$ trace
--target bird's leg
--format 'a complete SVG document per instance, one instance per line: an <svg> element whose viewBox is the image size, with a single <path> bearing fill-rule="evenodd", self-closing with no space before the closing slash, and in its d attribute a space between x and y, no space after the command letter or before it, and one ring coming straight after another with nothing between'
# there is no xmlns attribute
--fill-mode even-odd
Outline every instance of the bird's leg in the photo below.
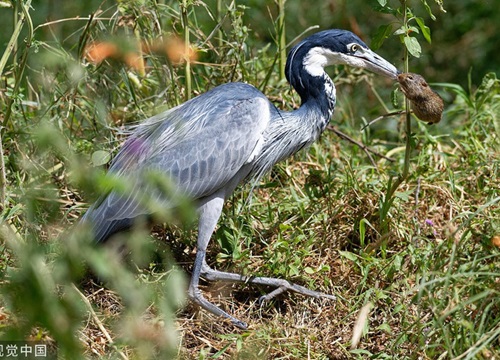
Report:
<svg viewBox="0 0 500 360"><path fill-rule="evenodd" d="M269 300L286 291L292 291L307 296L318 298L325 298L334 300L335 296L311 290L303 286L292 283L286 280L267 277L260 277L248 276L215 270L209 267L206 261L206 252L209 241L214 230L221 213L225 197L219 194L211 197L202 202L199 207L199 218L197 248L197 252L192 274L191 280L188 291L189 296L192 301L213 314L227 318L237 327L243 329L247 329L247 324L229 314L207 300L201 293L199 289L199 280L200 276L209 281L241 282L268 286L277 288L271 292L263 296L259 300L260 304Z"/></svg>
<svg viewBox="0 0 500 360"><path fill-rule="evenodd" d="M199 280L202 269L206 267L206 263L205 259L207 246L221 213L224 200L224 196L217 196L217 195L205 200L199 207L199 222L198 229L197 252L188 292L189 297L192 301L213 314L227 318L237 327L243 329L247 329L247 324L230 315L215 305L209 302L201 293L199 289Z"/></svg>
<svg viewBox="0 0 500 360"><path fill-rule="evenodd" d="M292 291L307 296L318 298L325 298L335 300L335 296L312 290L300 285L295 284L283 279L272 278L268 277L261 277L247 276L231 273L219 271L212 269L203 261L201 272L201 276L208 280L214 281L242 282L275 287L276 289L265 295L260 297L259 302L261 304L269 300L286 291Z"/></svg>

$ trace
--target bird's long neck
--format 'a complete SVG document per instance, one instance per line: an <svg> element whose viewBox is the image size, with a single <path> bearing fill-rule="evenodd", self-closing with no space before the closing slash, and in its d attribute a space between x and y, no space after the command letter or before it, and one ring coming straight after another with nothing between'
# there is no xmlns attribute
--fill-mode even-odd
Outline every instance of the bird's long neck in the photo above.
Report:
<svg viewBox="0 0 500 360"><path fill-rule="evenodd" d="M263 148L252 169L250 176L258 179L276 163L288 157L317 140L326 127L333 114L336 99L335 86L331 80L321 67L322 73L317 76L312 76L310 71L305 70L297 72L289 71L286 77L301 97L302 103L299 109L291 112L283 112L273 108L276 112L264 135L265 139Z"/></svg>
<svg viewBox="0 0 500 360"><path fill-rule="evenodd" d="M310 58L306 57L299 61L300 65L289 71L287 75L290 83L301 97L301 111L305 110L316 119L317 125L323 131L333 115L336 103L336 91L334 83L324 70L324 66L327 65L325 57L315 56L310 56Z"/></svg>
<svg viewBox="0 0 500 360"><path fill-rule="evenodd" d="M336 102L336 91L333 82L324 70L326 66L333 65L340 62L336 53L330 48L322 46L321 41L325 41L321 32L318 39L306 40L293 47L288 56L285 72L288 80L301 97L302 103L301 108L307 109L307 113L317 113L316 120L323 131L333 114Z"/></svg>
<svg viewBox="0 0 500 360"><path fill-rule="evenodd" d="M333 115L336 103L336 89L333 82L326 72L323 71L323 73L317 76L312 76L308 73L302 75L298 80L298 85L294 86L295 89L301 97L301 111L307 110L306 111L316 118L317 126L323 131Z"/></svg>

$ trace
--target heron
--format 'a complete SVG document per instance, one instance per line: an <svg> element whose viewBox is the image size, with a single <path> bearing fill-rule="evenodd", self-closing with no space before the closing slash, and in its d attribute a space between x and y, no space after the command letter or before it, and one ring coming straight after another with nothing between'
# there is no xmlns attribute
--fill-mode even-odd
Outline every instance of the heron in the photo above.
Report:
<svg viewBox="0 0 500 360"><path fill-rule="evenodd" d="M286 78L301 98L301 107L292 111L281 111L260 91L248 83L234 82L220 85L184 103L139 123L131 132L110 165L109 173L132 182L131 190L125 193L111 190L90 207L82 219L89 227L96 242L103 243L116 234L129 229L140 219L149 219L155 214L140 201L140 195L146 193L165 207L174 207L171 196L147 184L142 175L149 171L158 171L170 180L178 192L192 199L197 210L198 228L195 259L187 295L193 303L214 314L229 319L237 328L246 329L248 325L207 300L199 289L200 278L211 281L241 282L268 286L275 289L258 299L261 303L269 300L284 292L289 291L316 298L335 299L333 295L315 291L283 279L243 275L217 270L209 266L206 259L207 247L220 217L225 202L241 183L257 181L276 164L316 141L327 127L336 107L336 87L325 70L326 66L341 64L366 69L395 81L398 74L396 67L373 51L355 34L347 30L331 29L312 34L293 47L288 54L285 72Z"/></svg>

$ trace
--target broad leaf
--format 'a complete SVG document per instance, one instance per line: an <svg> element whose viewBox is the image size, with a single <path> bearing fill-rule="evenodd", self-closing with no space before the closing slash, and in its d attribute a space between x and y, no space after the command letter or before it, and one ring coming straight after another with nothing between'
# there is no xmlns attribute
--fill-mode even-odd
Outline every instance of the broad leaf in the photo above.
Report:
<svg viewBox="0 0 500 360"><path fill-rule="evenodd" d="M396 30L393 34L394 35L402 35L406 33L407 31L406 27L404 26L402 26Z"/></svg>
<svg viewBox="0 0 500 360"><path fill-rule="evenodd" d="M421 54L421 47L418 41L415 37L411 37L408 36L404 37L404 43L409 53L413 56L417 58L419 58Z"/></svg>
<svg viewBox="0 0 500 360"><path fill-rule="evenodd" d="M343 257L354 262L356 262L358 259L358 257L354 254L350 252L346 251L339 251L339 254Z"/></svg>
<svg viewBox="0 0 500 360"><path fill-rule="evenodd" d="M415 19L420 28L422 32L422 34L428 43L431 43L431 33L430 28L426 26L423 19L418 17L415 18Z"/></svg>
<svg viewBox="0 0 500 360"><path fill-rule="evenodd" d="M110 153L108 151L100 150L96 150L92 155L91 160L94 166L99 166L104 165L110 161L111 157Z"/></svg>
<svg viewBox="0 0 500 360"><path fill-rule="evenodd" d="M392 25L390 24L386 24L388 25L380 25L372 38L371 44L371 48L375 50L381 47L381 46L385 40L387 38L391 35L392 29Z"/></svg>

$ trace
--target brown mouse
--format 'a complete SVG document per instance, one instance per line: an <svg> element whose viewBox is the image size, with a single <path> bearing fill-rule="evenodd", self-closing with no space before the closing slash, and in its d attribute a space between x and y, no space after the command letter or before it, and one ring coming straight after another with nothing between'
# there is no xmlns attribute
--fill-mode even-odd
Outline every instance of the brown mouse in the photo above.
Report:
<svg viewBox="0 0 500 360"><path fill-rule="evenodd" d="M444 103L441 97L437 93L433 91L421 75L413 73L402 73L398 75L398 81L402 91L409 100L410 100L414 114L421 120L428 122L428 124L438 123L441 119L444 108Z"/></svg>

